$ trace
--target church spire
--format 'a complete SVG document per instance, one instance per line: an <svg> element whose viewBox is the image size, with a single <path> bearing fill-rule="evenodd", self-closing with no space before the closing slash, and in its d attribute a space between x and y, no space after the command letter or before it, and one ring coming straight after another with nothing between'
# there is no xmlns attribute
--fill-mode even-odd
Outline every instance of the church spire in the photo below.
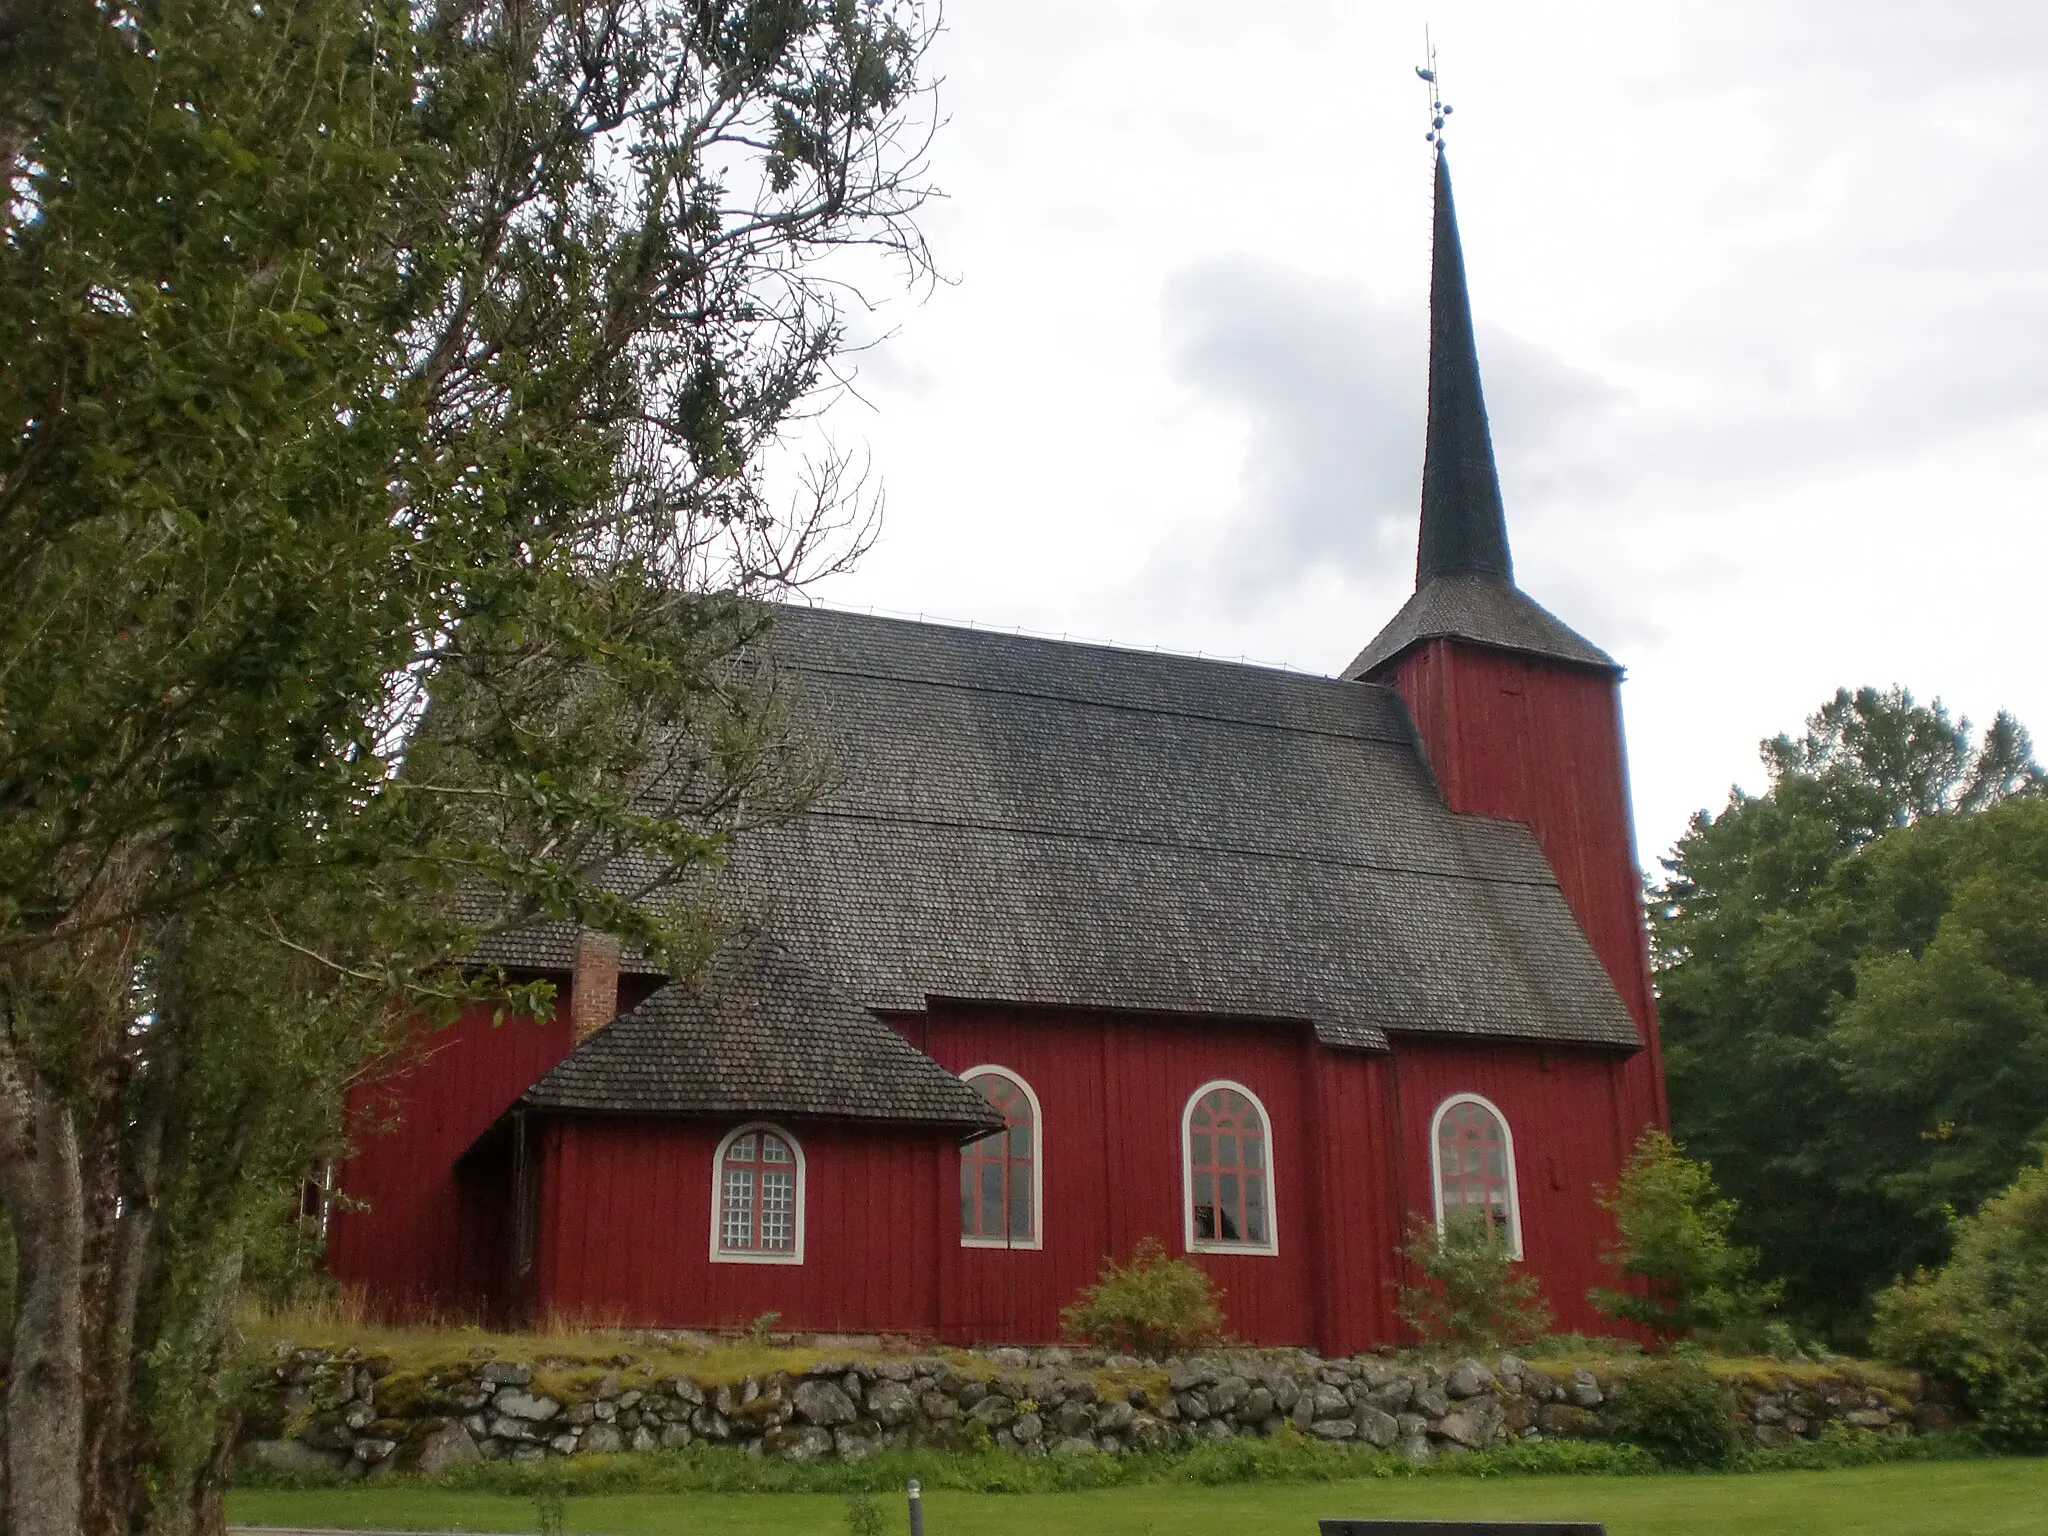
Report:
<svg viewBox="0 0 2048 1536"><path fill-rule="evenodd" d="M1479 374L1468 293L1441 131L1448 108L1432 95L1434 124L1430 138L1436 145L1428 410L1415 590L1407 602L1343 672L1345 678L1375 679L1416 646L1436 640L1449 640L1618 673L1615 661L1515 587L1501 496ZM1434 88L1434 66L1422 76Z"/></svg>
<svg viewBox="0 0 2048 1536"><path fill-rule="evenodd" d="M1479 576L1512 585L1513 576L1502 502L1479 373L1469 298L1446 157L1440 145L1435 160L1428 409L1416 583L1418 590L1441 576Z"/></svg>

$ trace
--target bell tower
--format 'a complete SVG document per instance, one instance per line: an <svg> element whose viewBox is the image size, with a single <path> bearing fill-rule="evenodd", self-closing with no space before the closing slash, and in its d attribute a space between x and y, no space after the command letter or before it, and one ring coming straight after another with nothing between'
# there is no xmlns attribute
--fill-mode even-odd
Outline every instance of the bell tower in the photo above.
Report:
<svg viewBox="0 0 2048 1536"><path fill-rule="evenodd" d="M1531 829L1553 868L1568 904L1639 1028L1645 1048L1624 1067L1628 1113L1636 1123L1667 1124L1660 1050L1633 834L1619 695L1620 666L1517 588L1481 382L1447 158L1439 141L1435 157L1428 408L1415 591L1397 614L1345 669L1344 677L1391 686L1407 705L1449 809L1519 821Z"/></svg>

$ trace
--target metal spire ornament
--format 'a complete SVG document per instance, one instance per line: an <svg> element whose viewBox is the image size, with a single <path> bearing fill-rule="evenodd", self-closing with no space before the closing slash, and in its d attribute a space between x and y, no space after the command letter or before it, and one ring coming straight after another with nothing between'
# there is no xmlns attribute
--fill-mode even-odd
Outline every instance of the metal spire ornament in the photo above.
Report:
<svg viewBox="0 0 2048 1536"><path fill-rule="evenodd" d="M1426 63L1416 67L1415 73L1428 87L1430 98L1431 128L1425 137L1440 153L1444 146L1446 120L1454 109L1442 101L1435 50L1426 29L1425 34L1425 47Z"/></svg>

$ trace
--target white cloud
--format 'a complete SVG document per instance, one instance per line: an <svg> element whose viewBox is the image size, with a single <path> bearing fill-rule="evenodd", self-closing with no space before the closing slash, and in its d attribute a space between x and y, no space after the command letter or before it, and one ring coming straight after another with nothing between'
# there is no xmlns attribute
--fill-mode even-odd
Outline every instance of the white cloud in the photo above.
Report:
<svg viewBox="0 0 2048 1536"><path fill-rule="evenodd" d="M1257 12L1216 0L958 0L941 50L950 116L933 158L948 196L928 225L954 284L886 315L898 334L862 365L861 395L834 411L837 436L869 443L890 491L890 523L865 567L825 595L842 601L1336 668L1391 614L1410 581L1421 436L1429 180L1414 62L1432 18L1452 102L1459 205L1518 574L1530 592L1625 661L1640 840L1650 855L1735 779L1756 783L1755 740L1791 725L1839 684L1904 682L1980 718L2009 705L2048 738L2048 672L2036 664L2048 456L2048 10L2032 0L1935 7L1892 0L1474 3L1457 6L1280 0Z"/></svg>

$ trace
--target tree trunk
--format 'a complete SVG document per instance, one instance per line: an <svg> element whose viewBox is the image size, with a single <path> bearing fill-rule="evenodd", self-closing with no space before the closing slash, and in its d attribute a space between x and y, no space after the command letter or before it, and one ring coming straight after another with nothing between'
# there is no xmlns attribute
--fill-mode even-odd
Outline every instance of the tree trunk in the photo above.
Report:
<svg viewBox="0 0 2048 1536"><path fill-rule="evenodd" d="M0 1108L0 1118L15 1121L0 1157L14 1163L6 1180L18 1251L17 1309L6 1401L7 1481L5 1493L7 1536L80 1536L84 1404L81 1318L85 1222L77 1129L71 1108L56 1101L42 1084L24 1085L18 1078L5 1085L12 1103Z"/></svg>

